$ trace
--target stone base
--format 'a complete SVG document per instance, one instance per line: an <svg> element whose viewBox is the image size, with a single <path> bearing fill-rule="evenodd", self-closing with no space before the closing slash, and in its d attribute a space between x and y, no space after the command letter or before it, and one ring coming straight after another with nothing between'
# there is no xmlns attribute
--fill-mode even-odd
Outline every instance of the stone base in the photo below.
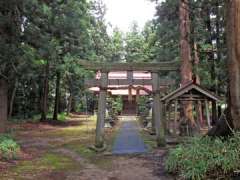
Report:
<svg viewBox="0 0 240 180"><path fill-rule="evenodd" d="M94 145L89 147L89 149L94 151L98 153L103 152L107 149L107 145L105 144L104 143L103 147L99 148L95 146Z"/></svg>

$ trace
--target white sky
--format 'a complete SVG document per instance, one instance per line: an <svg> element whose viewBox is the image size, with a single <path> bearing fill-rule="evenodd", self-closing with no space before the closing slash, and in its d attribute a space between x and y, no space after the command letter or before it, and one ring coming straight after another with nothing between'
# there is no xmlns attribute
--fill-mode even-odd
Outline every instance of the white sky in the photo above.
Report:
<svg viewBox="0 0 240 180"><path fill-rule="evenodd" d="M103 0L107 7L106 21L111 23L113 27L118 27L121 31L126 32L130 29L129 28L133 21L137 22L140 28L143 28L144 24L149 20L150 20L154 17L155 13L155 3L151 2L147 0Z"/></svg>

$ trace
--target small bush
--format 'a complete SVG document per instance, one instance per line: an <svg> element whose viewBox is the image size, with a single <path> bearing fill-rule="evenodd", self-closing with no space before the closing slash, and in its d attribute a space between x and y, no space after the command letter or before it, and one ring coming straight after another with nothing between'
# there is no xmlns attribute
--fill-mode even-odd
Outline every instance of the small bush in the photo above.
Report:
<svg viewBox="0 0 240 180"><path fill-rule="evenodd" d="M64 122L67 120L67 116L65 112L61 112L63 113L58 114L58 120Z"/></svg>
<svg viewBox="0 0 240 180"><path fill-rule="evenodd" d="M212 139L209 137L203 137L205 138L197 137L193 138L183 144L176 147L175 149L171 150L166 161L166 169L170 172L174 173L178 173L182 178L187 179L199 180L204 179L210 178L214 179L219 178L226 178L232 176L236 170L236 172L240 170L240 134L239 133L231 137L227 140L219 139L221 138Z"/></svg>
<svg viewBox="0 0 240 180"><path fill-rule="evenodd" d="M0 135L0 159L7 160L8 160L16 159L18 152L19 154L20 149L19 145L8 135Z"/></svg>

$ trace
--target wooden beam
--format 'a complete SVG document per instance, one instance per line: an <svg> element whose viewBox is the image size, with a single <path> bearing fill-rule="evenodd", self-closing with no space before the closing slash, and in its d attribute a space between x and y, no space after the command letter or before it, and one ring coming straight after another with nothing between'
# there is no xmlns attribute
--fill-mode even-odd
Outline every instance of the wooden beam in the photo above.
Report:
<svg viewBox="0 0 240 180"><path fill-rule="evenodd" d="M216 101L212 101L212 121L213 125L217 125L216 124L218 120L217 111L217 105Z"/></svg>
<svg viewBox="0 0 240 180"><path fill-rule="evenodd" d="M137 86L137 87L132 86L132 89L136 90L136 93L139 93L138 95L140 95L140 91L140 90L144 91L148 94L151 94L152 92L152 91L146 88L141 86ZM108 87L107 90L125 90L129 89L129 86L122 86L118 87Z"/></svg>
<svg viewBox="0 0 240 180"><path fill-rule="evenodd" d="M92 62L80 60L78 63L85 68L89 70L95 70L93 71L101 70L110 72L111 71L175 71L179 69L179 63L176 61L169 62L153 63L106 63Z"/></svg>
<svg viewBox="0 0 240 180"><path fill-rule="evenodd" d="M205 100L205 105L206 115L207 119L208 127L211 128L211 122L210 118L209 105L208 100Z"/></svg>
<svg viewBox="0 0 240 180"><path fill-rule="evenodd" d="M177 117L178 113L177 115L178 111L178 102L179 101L175 100L174 105L174 135L177 135L177 121L178 115Z"/></svg>
<svg viewBox="0 0 240 180"><path fill-rule="evenodd" d="M148 79L133 79L131 84L129 84L129 80L127 79L109 79L108 81L108 85L111 86L111 85L118 86L124 86L133 85L137 86L137 85L141 86L148 85L152 85L152 80ZM89 87L87 88L94 87L99 87L101 84L101 80L96 79L93 79L89 80L85 80L85 87ZM168 86L174 84L175 84L175 80L171 80L167 79L166 80L162 79L159 82L159 86Z"/></svg>
<svg viewBox="0 0 240 180"><path fill-rule="evenodd" d="M199 100L200 101L196 101L196 107L197 119L200 125L200 127L203 127L204 124L203 119L202 104L203 103Z"/></svg>
<svg viewBox="0 0 240 180"><path fill-rule="evenodd" d="M193 102L194 101L203 101L207 98L201 98L203 99L199 98L194 98L190 99L186 98L177 98L178 101L187 101L185 102L189 101ZM167 102L168 102L168 101L167 100Z"/></svg>

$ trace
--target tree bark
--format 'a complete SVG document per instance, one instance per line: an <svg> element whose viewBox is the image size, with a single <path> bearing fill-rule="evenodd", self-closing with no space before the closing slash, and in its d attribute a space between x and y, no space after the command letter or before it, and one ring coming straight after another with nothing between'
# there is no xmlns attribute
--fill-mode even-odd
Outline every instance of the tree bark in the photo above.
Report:
<svg viewBox="0 0 240 180"><path fill-rule="evenodd" d="M206 28L208 32L208 36L206 42L210 47L207 51L207 57L210 64L210 73L212 82L212 86L211 88L215 93L217 88L216 83L216 62L214 56L214 55L213 34L214 33L213 31L211 17L212 14L210 5L208 0L206 0L205 3L206 5L204 7L204 14L203 14L206 18L205 17L205 22Z"/></svg>
<svg viewBox="0 0 240 180"><path fill-rule="evenodd" d="M67 110L67 115L69 115L71 111L72 100L73 98L72 97L72 93L70 90L70 94L68 99Z"/></svg>
<svg viewBox="0 0 240 180"><path fill-rule="evenodd" d="M5 79L1 79L0 77L0 133L4 133L6 130L6 125L8 113L8 88L7 81Z"/></svg>
<svg viewBox="0 0 240 180"><path fill-rule="evenodd" d="M14 85L14 86L11 96L9 104L8 118L11 118L12 116L13 110L13 106L16 94L16 93L18 86L18 78L16 78Z"/></svg>
<svg viewBox="0 0 240 180"><path fill-rule="evenodd" d="M56 76L56 82L55 97L55 103L54 107L53 120L58 120L59 107L60 97L60 82L61 76L60 78L60 73L61 72L57 71Z"/></svg>
<svg viewBox="0 0 240 180"><path fill-rule="evenodd" d="M198 68L200 60L199 56L198 47L195 41L194 42L194 65L197 72L198 72ZM196 109L197 113L198 122L201 126L203 122L202 106L201 101L198 101L197 104L196 108L198 109ZM197 82L194 82L200 85L200 78L198 74L196 73L195 81Z"/></svg>
<svg viewBox="0 0 240 180"><path fill-rule="evenodd" d="M215 63L218 67L222 59L222 53L220 37L221 29L220 24L221 18L220 13L219 4L218 0L216 0L215 4L216 12L216 42L217 56L217 60L216 58L217 62ZM221 87L219 85L220 77L219 79L219 74L216 70L215 68L216 80L216 88L215 92L218 96L219 94L219 90Z"/></svg>
<svg viewBox="0 0 240 180"><path fill-rule="evenodd" d="M48 107L48 102L49 86L49 63L48 61L45 67L44 77L43 86L43 93L40 95L42 95L41 100L41 119L39 120L44 121L48 120L47 119Z"/></svg>
<svg viewBox="0 0 240 180"><path fill-rule="evenodd" d="M67 115L69 115L72 111L73 97L73 84L72 77L71 76L67 76L68 86L69 94L67 108Z"/></svg>
<svg viewBox="0 0 240 180"><path fill-rule="evenodd" d="M240 0L229 0L228 3L227 32L228 57L228 68L229 80L230 96L230 100L229 104L231 117L233 122L233 125L235 129L240 130Z"/></svg>
<svg viewBox="0 0 240 180"><path fill-rule="evenodd" d="M189 1L187 0L181 0L180 5L180 48L181 68L181 84L184 85L191 81L192 79L192 64L190 38L190 26L189 9L189 5L188 7ZM184 117L185 119L190 121L193 126L195 124L194 119L192 113L192 103L190 102L185 102L183 103L184 109Z"/></svg>
<svg viewBox="0 0 240 180"><path fill-rule="evenodd" d="M180 57L182 62L181 65L181 83L184 84L185 84L192 80L192 72L191 55L190 36L190 22L188 8L189 10L188 3L189 3L188 0L181 0L180 7L180 52Z"/></svg>

